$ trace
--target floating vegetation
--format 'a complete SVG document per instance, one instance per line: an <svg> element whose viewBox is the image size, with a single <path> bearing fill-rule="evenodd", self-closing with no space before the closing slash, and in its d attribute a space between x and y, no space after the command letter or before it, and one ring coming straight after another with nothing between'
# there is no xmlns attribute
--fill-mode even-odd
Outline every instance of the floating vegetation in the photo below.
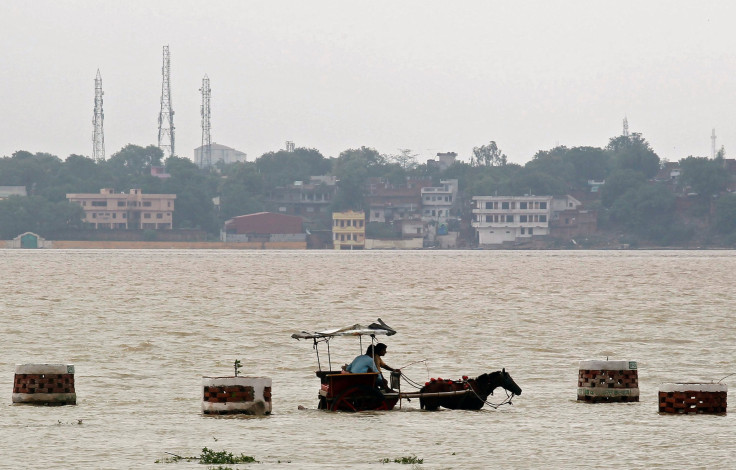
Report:
<svg viewBox="0 0 736 470"><path fill-rule="evenodd" d="M230 452L224 450L220 451L215 451L204 446L199 457L187 457L169 453L173 457L168 457L155 461L155 463L173 463L181 461L191 462L196 461L201 464L231 464L254 463L259 463L254 457L243 454L237 456ZM228 470L227 467L218 467L212 470Z"/></svg>
<svg viewBox="0 0 736 470"><path fill-rule="evenodd" d="M383 463L389 463L410 464L415 465L419 464L423 464L423 459L418 458L416 455L408 456L391 459L387 458L382 459L378 462Z"/></svg>

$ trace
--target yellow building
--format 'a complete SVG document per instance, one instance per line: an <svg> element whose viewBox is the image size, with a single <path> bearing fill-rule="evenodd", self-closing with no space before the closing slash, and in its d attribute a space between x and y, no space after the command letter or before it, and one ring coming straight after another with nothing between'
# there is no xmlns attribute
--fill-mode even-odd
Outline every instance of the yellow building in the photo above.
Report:
<svg viewBox="0 0 736 470"><path fill-rule="evenodd" d="M365 246L365 216L364 212L348 211L344 212L333 212L333 244L335 249L363 249Z"/></svg>
<svg viewBox="0 0 736 470"><path fill-rule="evenodd" d="M121 229L170 230L172 228L175 194L142 194L141 189L131 189L129 193L115 193L112 189L102 188L99 194L66 194L67 199L71 202L78 203L85 211L84 222L94 226L94 228Z"/></svg>

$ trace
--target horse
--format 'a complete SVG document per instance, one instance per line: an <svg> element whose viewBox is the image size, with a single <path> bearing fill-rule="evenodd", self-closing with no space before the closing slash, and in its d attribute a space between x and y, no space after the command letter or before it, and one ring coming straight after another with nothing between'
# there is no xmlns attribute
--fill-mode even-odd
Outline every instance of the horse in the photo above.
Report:
<svg viewBox="0 0 736 470"><path fill-rule="evenodd" d="M437 410L440 406L451 409L472 410L480 410L486 402L487 396L492 395L495 388L502 387L513 395L521 395L522 390L504 369L500 371L483 374L473 379L469 379L465 376L459 381L433 379L420 389L420 393L425 394L469 390L465 393L446 396L420 396L420 408L431 411Z"/></svg>

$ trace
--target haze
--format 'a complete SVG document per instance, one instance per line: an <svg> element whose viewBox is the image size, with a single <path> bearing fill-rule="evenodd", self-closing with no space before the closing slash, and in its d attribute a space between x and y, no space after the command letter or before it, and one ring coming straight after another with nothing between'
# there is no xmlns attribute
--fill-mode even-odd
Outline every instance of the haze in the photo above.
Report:
<svg viewBox="0 0 736 470"><path fill-rule="evenodd" d="M343 150L366 145L388 155L409 148L423 159L452 150L468 161L472 148L495 140L512 162L525 163L539 150L556 146L605 146L609 138L621 134L623 117L627 116L631 132L641 132L662 159L678 160L689 155L710 156L712 127L730 158L736 150L736 124L730 100L734 95L736 36L731 32L736 11L734 2L581 2L297 1L292 2L172 1L64 1L4 2L0 9L0 122L0 156L9 156L15 151L48 152L64 158L73 153L91 156L94 79L98 67L103 78L105 147L108 156L127 144L156 145L160 104L162 47L169 44L177 155L190 158L201 143L199 87L206 73L212 88L212 141L246 152L250 161L266 152L283 148L286 139L335 157Z"/></svg>

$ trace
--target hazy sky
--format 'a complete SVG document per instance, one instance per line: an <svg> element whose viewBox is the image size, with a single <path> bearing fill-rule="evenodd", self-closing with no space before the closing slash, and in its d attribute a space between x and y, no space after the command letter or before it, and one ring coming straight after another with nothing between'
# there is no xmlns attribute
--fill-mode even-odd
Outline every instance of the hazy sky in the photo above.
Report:
<svg viewBox="0 0 736 470"><path fill-rule="evenodd" d="M627 115L631 132L641 132L661 157L674 161L689 155L710 156L712 127L730 158L736 156L736 111L731 100L736 97L736 1L457 1L181 1L0 1L0 157L21 149L66 157L72 153L92 155L94 80L98 67L103 78L106 152L108 157L128 143L144 146L157 143L161 88L162 47L169 44L177 155L193 158L193 149L201 144L200 83L206 73L212 82L212 140L246 152L250 161L269 151L282 149L286 140L319 150L326 156L338 156L342 150L366 145L389 155L407 147L425 159L439 152L454 151L467 160L474 147L495 140L512 162L525 163L539 150L557 146L603 146L622 131L622 119Z"/></svg>

